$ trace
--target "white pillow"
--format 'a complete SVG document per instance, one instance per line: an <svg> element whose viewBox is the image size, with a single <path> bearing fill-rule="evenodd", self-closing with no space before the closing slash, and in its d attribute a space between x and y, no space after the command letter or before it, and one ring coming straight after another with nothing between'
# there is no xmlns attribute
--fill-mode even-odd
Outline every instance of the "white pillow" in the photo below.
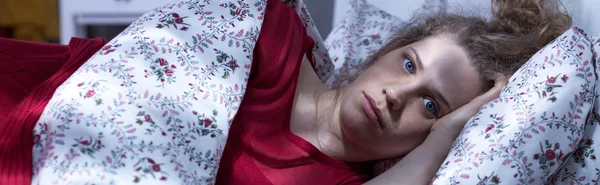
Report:
<svg viewBox="0 0 600 185"><path fill-rule="evenodd" d="M387 13L363 0L351 0L349 5L353 8L347 12L345 19L340 24L335 27L325 41L325 45L327 48L331 62L334 66L327 78L322 79L329 87L334 88L339 85L343 85L347 84L350 77L357 73L358 69L362 68L362 65L369 56L374 53L385 44L388 39L404 25L404 21Z"/></svg>
<svg viewBox="0 0 600 185"><path fill-rule="evenodd" d="M598 119L600 116L600 91L600 86L597 79L596 81L596 85L594 105L594 110L586 126L585 131L581 140L576 146L575 150L567 160L563 166L559 169L557 173L552 176L551 182L555 184L596 184L600 183L600 163L598 157L600 157L600 123ZM592 36L591 38L593 45L592 49L595 66L596 74L599 74L600 66L598 55L598 51L600 51L600 36Z"/></svg>
<svg viewBox="0 0 600 185"><path fill-rule="evenodd" d="M562 165L573 158L573 153L582 144L588 141L583 139L595 131L585 125L596 125L600 123L595 118L592 110L595 98L596 76L591 41L579 28L572 28L547 45L536 54L513 75L499 97L486 105L467 123L461 134L456 140L450 153L437 173L433 184L528 184L548 184ZM581 183L593 183L594 177L580 180Z"/></svg>

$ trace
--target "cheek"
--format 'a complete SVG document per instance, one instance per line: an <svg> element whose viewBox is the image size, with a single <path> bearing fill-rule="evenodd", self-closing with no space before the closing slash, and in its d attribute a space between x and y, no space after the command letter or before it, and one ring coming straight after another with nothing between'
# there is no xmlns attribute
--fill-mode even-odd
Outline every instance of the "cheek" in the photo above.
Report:
<svg viewBox="0 0 600 185"><path fill-rule="evenodd" d="M435 121L434 119L430 119L424 116L421 110L422 106L416 103L419 102L423 102L417 100L412 103L406 107L400 117L396 123L397 127L393 130L391 134L399 139L405 140L409 140L414 137L418 138L422 138L425 136L427 136L431 128Z"/></svg>
<svg viewBox="0 0 600 185"><path fill-rule="evenodd" d="M404 117L401 121L401 123L396 123L398 124L398 128L396 128L396 133L405 133L402 135L409 135L413 133L415 134L424 133L428 133L431 128L432 124L433 126L433 121L426 119L414 119L412 120L408 118L404 119Z"/></svg>
<svg viewBox="0 0 600 185"><path fill-rule="evenodd" d="M357 98L360 92L355 93L351 93L347 92L337 101L340 101L340 110L339 114L340 122L342 123L342 127L359 127L362 117L361 118L362 113L360 107L357 102Z"/></svg>
<svg viewBox="0 0 600 185"><path fill-rule="evenodd" d="M429 134L430 128L433 123L425 122L427 123L421 122L414 122L406 121L401 125L396 132L390 133L391 137L386 140L389 141L394 141L387 144L387 147L392 147L398 149L397 154L404 155L411 151L423 143L426 138Z"/></svg>
<svg viewBox="0 0 600 185"><path fill-rule="evenodd" d="M340 113L339 111L340 117L340 121L342 122L346 122L353 119L358 112L356 111L353 105L351 98L347 96L343 96L345 97L340 97L340 100L337 101L341 101L340 104Z"/></svg>
<svg viewBox="0 0 600 185"><path fill-rule="evenodd" d="M417 131L429 130L435 121L434 119L431 119L425 115L423 101L421 97L416 97L407 101L410 101L403 110L403 112L398 116L400 116L397 122L398 128L404 130Z"/></svg>

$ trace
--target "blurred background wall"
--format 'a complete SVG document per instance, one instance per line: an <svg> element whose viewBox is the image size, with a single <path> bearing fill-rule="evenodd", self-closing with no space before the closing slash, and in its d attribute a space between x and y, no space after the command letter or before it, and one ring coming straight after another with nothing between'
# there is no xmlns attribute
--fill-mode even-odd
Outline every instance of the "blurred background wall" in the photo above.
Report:
<svg viewBox="0 0 600 185"><path fill-rule="evenodd" d="M71 36L88 37L102 37L111 39L119 33L130 23L146 11L175 0L0 0L0 37L40 42L47 42L67 44ZM304 0L307 7L322 37L326 38L334 25L343 19L347 10L351 7L347 3L351 0ZM574 24L582 28L591 34L600 34L600 12L593 7L600 7L600 0L562 0L565 6L574 19ZM420 8L424 0L366 0L371 4L403 19L408 19L416 9ZM487 2L489 7L489 0L446 0L448 4L460 7L472 6L473 2Z"/></svg>
<svg viewBox="0 0 600 185"><path fill-rule="evenodd" d="M0 37L40 42L44 42L59 43L61 35L61 19L60 14L61 9L60 2L68 2L68 0L0 0ZM61 8L68 12L75 12L73 17L63 18L63 22L70 25L72 20L77 20L88 21L88 24L81 26L80 33L86 37L103 37L110 39L119 33L129 24L123 23L123 19L110 23L113 18L112 13L106 13L107 19L98 22L103 15L90 11L89 7L84 9L95 16L92 18L86 17L82 18L76 16L85 14L72 9L79 9L67 5ZM333 17L333 0L305 0L311 14L315 19L315 23L324 38L331 30ZM105 2L108 4L113 4L117 1L125 1L129 2L138 1L151 1L158 5L165 4L174 0L74 0L77 1L88 1ZM142 12L131 12L128 16L138 17ZM68 42L68 38L63 40L63 43ZM124 22L130 22L126 18ZM99 9L103 9L100 4Z"/></svg>

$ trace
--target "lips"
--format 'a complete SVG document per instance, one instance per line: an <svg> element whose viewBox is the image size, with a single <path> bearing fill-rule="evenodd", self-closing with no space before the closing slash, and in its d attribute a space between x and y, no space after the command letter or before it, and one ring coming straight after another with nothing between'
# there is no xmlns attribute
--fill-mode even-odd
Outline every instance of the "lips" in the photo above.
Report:
<svg viewBox="0 0 600 185"><path fill-rule="evenodd" d="M363 108L368 118L372 120L373 122L378 123L381 128L383 128L383 124L381 118L381 113L380 109L376 106L376 101L370 96L366 94L363 94Z"/></svg>

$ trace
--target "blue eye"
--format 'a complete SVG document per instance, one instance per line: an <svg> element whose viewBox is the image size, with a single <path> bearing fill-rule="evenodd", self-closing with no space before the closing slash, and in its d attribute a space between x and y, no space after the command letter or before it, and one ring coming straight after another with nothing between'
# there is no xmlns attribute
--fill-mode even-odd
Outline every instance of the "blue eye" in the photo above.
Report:
<svg viewBox="0 0 600 185"><path fill-rule="evenodd" d="M405 58L403 62L404 62L403 64L406 70L407 68L408 72L413 73L414 73L415 67L414 63L409 59L407 58Z"/></svg>
<svg viewBox="0 0 600 185"><path fill-rule="evenodd" d="M424 103L424 104L426 111L435 115L437 115L437 107L434 102L430 99L429 98L425 98L423 99Z"/></svg>

